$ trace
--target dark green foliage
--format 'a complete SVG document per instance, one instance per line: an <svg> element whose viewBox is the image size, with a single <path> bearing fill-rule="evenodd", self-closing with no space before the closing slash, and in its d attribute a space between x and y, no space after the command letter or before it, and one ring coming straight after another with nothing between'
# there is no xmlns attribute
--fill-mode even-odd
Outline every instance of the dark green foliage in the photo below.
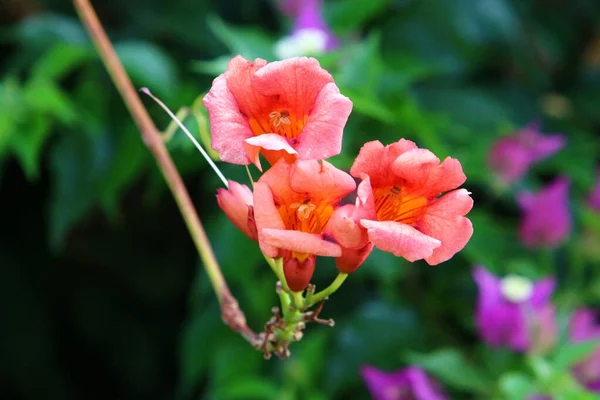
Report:
<svg viewBox="0 0 600 400"><path fill-rule="evenodd" d="M566 324L572 308L600 304L600 217L585 207L585 196L594 184L600 148L600 3L595 1L513 0L327 0L324 15L345 46L319 60L333 74L342 93L350 97L355 106L345 131L343 152L331 160L336 166L348 169L363 142L376 139L388 144L404 136L441 157L451 156L460 159L476 204L470 216L476 231L466 249L436 269L376 251L325 305L324 317L336 319L336 327L309 326L302 341L292 346L289 361L267 360L221 323L218 305L174 201L69 1L56 0L0 1L2 23L0 30L0 322L0 397L22 399L344 399L369 397L358 371L366 363L388 371L413 363L432 373L455 399L522 399L525 394L548 391L564 399L592 399L570 378L569 369L598 343L566 344ZM275 1L110 0L93 2L135 86L147 86L174 110L192 105L234 54L274 60L273 45L292 25L277 10ZM521 357L506 351L487 350L479 341L473 320L476 292L470 272L474 264L483 264L497 274L520 273L535 279L552 273L559 279L556 301L561 310L561 343L550 357ZM256 246L222 216L213 196L220 183L188 140L178 131L168 145L199 211L225 275L251 326L259 331L276 303L275 279ZM554 252L526 250L518 240L519 211L514 198L515 190L536 189L559 173L571 178L571 203L576 222L570 241ZM543 122L544 132L565 132L569 145L559 154L535 166L514 191L498 192L485 160L493 141L536 118ZM314 282L322 289L337 273L330 260L319 260ZM148 98L143 99L158 126L165 130L170 120ZM222 166L229 179L248 182L243 167ZM197 136L202 129L190 115L184 121Z"/></svg>

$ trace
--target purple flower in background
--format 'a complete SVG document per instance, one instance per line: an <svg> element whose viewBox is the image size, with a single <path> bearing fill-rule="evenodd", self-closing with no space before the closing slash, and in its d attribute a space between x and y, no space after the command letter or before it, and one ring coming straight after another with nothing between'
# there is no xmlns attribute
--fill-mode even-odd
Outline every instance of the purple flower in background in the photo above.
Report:
<svg viewBox="0 0 600 400"><path fill-rule="evenodd" d="M590 192L588 196L588 203L591 208L596 212L600 212L600 173L599 173L596 181L595 186Z"/></svg>
<svg viewBox="0 0 600 400"><path fill-rule="evenodd" d="M551 156L563 148L565 144L565 137L561 134L551 134L545 135L540 132L540 127L538 123L532 122L512 135L500 139L492 146L489 156L489 166L499 177L503 183L509 185L519 180L525 175L532 164L540 161Z"/></svg>
<svg viewBox="0 0 600 400"><path fill-rule="evenodd" d="M550 299L555 287L555 282L553 278L547 278L534 282L518 275L509 275L501 279L492 274L483 267L476 267L473 272L473 276L479 291L476 313L476 324L479 332L484 341L491 347L508 347L518 351L543 351L552 346L556 337L555 309Z"/></svg>
<svg viewBox="0 0 600 400"><path fill-rule="evenodd" d="M595 339L600 339L600 325L596 321L597 314L587 309L576 310L570 320L569 333L570 338L574 343ZM592 391L600 393L600 346L585 360L575 366L574 373L577 379L587 388Z"/></svg>
<svg viewBox="0 0 600 400"><path fill-rule="evenodd" d="M294 28L290 36L286 36L277 43L274 50L277 57L282 59L299 56L319 55L336 48L338 44L337 40L326 23L322 16L322 4L321 0L289 0L282 3L282 10L295 18Z"/></svg>
<svg viewBox="0 0 600 400"><path fill-rule="evenodd" d="M361 374L374 400L444 400L448 398L441 391L437 385L422 369L412 366L393 372L387 373L370 366L364 366L361 370Z"/></svg>
<svg viewBox="0 0 600 400"><path fill-rule="evenodd" d="M523 213L523 217L521 221L520 232L521 240L526 246L531 248L544 246L555 247L562 243L569 235L571 228L571 216L568 206L568 195L569 181L565 178L559 177L536 194L528 192L523 192L518 195L518 201Z"/></svg>

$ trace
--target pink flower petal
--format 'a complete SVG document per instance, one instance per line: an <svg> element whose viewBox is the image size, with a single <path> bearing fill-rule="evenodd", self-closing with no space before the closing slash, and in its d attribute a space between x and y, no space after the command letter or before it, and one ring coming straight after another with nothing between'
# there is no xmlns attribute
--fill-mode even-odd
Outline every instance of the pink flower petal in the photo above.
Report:
<svg viewBox="0 0 600 400"><path fill-rule="evenodd" d="M270 245L263 239L262 235L263 229L285 229L284 223L274 203L272 191L266 183L256 182L254 185L254 213L258 234L259 245L263 253L269 257L274 258L279 256L279 250L275 247Z"/></svg>
<svg viewBox="0 0 600 400"><path fill-rule="evenodd" d="M438 239L428 236L409 225L392 221L374 221L362 219L360 222L368 231L369 238L376 247L384 251L390 252L396 256L403 257L409 261L414 261L431 256L434 250L442 244Z"/></svg>
<svg viewBox="0 0 600 400"><path fill-rule="evenodd" d="M417 148L415 143L401 138L400 141L384 147L382 143L378 141L372 141L364 144L355 160L350 172L353 177L360 177L362 173L368 175L371 179L371 184L375 187L393 186L397 180L391 168L392 163L400 154Z"/></svg>
<svg viewBox="0 0 600 400"><path fill-rule="evenodd" d="M436 196L444 192L455 189L461 185L467 180L462 170L461 164L455 159L448 157L440 165L440 161L431 151L424 149L415 149L406 152L398 156L394 161L392 165L392 169L395 175L405 180L408 185L415 187L415 191L427 197Z"/></svg>
<svg viewBox="0 0 600 400"><path fill-rule="evenodd" d="M435 265L447 260L464 247L472 235L473 229L471 222L465 216L471 209L473 205L473 201L468 192L464 189L460 189L448 193L430 204L422 218L417 224L417 228L425 234L440 240L442 244L432 252L433 254L424 259L431 265Z"/></svg>
<svg viewBox="0 0 600 400"><path fill-rule="evenodd" d="M228 180L229 185L229 189L217 189L217 200L220 207L233 224L252 240L257 240L256 231L256 227L251 228L250 211L253 204L253 192L245 185L240 184L234 181Z"/></svg>
<svg viewBox="0 0 600 400"><path fill-rule="evenodd" d="M294 162L296 154L300 159L323 159L340 153L343 129L352 107L351 101L340 93L329 73L321 67L316 59L303 57L268 63L260 58L252 62L238 56L230 61L226 72L217 78L204 100L209 113L213 146L224 161L245 165L252 162L260 169L259 152L272 164L283 158L290 162ZM272 137L263 139L262 135L281 136L275 144Z"/></svg>
<svg viewBox="0 0 600 400"><path fill-rule="evenodd" d="M272 229L264 228L259 230L259 236L261 241L270 246L299 253L312 254L322 256L338 257L342 255L341 247L337 244L324 240L321 235L291 230L279 229Z"/></svg>
<svg viewBox="0 0 600 400"><path fill-rule="evenodd" d="M363 180L358 187L355 205L345 205L335 210L328 224L326 231L339 243L344 247L355 249L363 247L369 239L365 228L360 223L360 219L376 220L376 216L373 193L368 175L362 175Z"/></svg>
<svg viewBox="0 0 600 400"><path fill-rule="evenodd" d="M224 75L226 79L228 89L232 94L238 104L238 108L236 111L248 118L258 116L264 113L265 107L269 105L272 101L265 93L261 93L256 87L254 83L254 78L257 72L268 64L266 60L257 58L253 62L249 61L238 55L229 61L228 67ZM223 133L219 131L219 136Z"/></svg>
<svg viewBox="0 0 600 400"><path fill-rule="evenodd" d="M352 102L345 96L341 95L337 86L333 83L328 83L321 91L317 97L307 122L297 139L297 143L296 148L302 159L324 159L341 153L343 130L352 109Z"/></svg>
<svg viewBox="0 0 600 400"><path fill-rule="evenodd" d="M281 204L291 204L298 201L302 201L303 195L294 191L291 186L290 181L290 176L292 165L287 162L283 159L281 159L268 170L260 177L259 182L266 183L271 188L274 198Z"/></svg>
<svg viewBox="0 0 600 400"><path fill-rule="evenodd" d="M296 150L289 145L287 139L277 134L261 134L263 135L254 136L245 140L244 147L249 161L252 162L262 173L262 168L260 163L259 154L262 149L273 151L283 151L289 154L297 155Z"/></svg>
<svg viewBox="0 0 600 400"><path fill-rule="evenodd" d="M348 204L336 209L331 217L325 230L330 235L343 247L356 249L364 246L368 240L366 229L360 225L359 220L355 220L352 216L354 212L355 206L350 204Z"/></svg>
<svg viewBox="0 0 600 400"><path fill-rule="evenodd" d="M221 75L214 80L212 88L204 98L203 102L209 113L209 119L211 127L211 132L218 132L218 134L211 134L212 139L211 146L219 155L222 161L236 164L245 165L249 163L243 146L244 140L253 136L247 120L240 112L238 104L232 93L228 89L225 76Z"/></svg>
<svg viewBox="0 0 600 400"><path fill-rule="evenodd" d="M349 274L355 271L361 265L369 255L374 247L373 243L368 242L364 247L356 249L351 249L342 247L342 255L336 259L336 267L340 272Z"/></svg>
<svg viewBox="0 0 600 400"><path fill-rule="evenodd" d="M309 115L319 94L326 84L333 82L332 76L325 70L321 68L319 63L315 58L299 57L269 63L259 69L252 77L252 85L257 91L266 96L280 96L279 100L280 104L289 105L297 116Z"/></svg>
<svg viewBox="0 0 600 400"><path fill-rule="evenodd" d="M338 169L326 161L319 162L315 160L298 160L292 167L290 176L292 189L297 192L306 192L319 199L334 199L338 200L352 192L356 188L356 184L353 178L345 172Z"/></svg>

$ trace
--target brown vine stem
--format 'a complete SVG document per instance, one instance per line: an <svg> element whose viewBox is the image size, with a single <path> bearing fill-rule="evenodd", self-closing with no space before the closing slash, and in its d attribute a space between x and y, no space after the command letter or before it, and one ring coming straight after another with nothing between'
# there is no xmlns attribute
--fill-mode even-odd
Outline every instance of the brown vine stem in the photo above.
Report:
<svg viewBox="0 0 600 400"><path fill-rule="evenodd" d="M262 339L250 329L247 325L244 313L240 310L237 300L233 297L224 278L202 225L181 177L166 147L158 130L151 119L144 106L128 75L122 65L92 6L88 0L73 0L76 9L82 21L86 27L95 45L106 68L138 127L144 142L154 156L175 199L191 235L221 306L221 312L223 321L234 330L238 332L255 347L260 345Z"/></svg>

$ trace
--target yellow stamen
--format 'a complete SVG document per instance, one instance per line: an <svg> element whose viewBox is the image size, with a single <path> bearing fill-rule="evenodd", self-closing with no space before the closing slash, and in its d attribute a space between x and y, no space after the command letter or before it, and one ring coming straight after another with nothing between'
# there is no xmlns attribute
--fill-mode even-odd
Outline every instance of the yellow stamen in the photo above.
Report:
<svg viewBox="0 0 600 400"><path fill-rule="evenodd" d="M407 193L403 188L398 185L381 188L376 188L374 192L376 212L378 220L383 221L393 221L400 222L412 225L417 222L424 212L429 202L425 197Z"/></svg>
<svg viewBox="0 0 600 400"><path fill-rule="evenodd" d="M281 110L283 111L274 111L269 114L270 122L276 132L278 132L281 127L281 125L291 125L291 121L289 118L290 113L286 110Z"/></svg>

